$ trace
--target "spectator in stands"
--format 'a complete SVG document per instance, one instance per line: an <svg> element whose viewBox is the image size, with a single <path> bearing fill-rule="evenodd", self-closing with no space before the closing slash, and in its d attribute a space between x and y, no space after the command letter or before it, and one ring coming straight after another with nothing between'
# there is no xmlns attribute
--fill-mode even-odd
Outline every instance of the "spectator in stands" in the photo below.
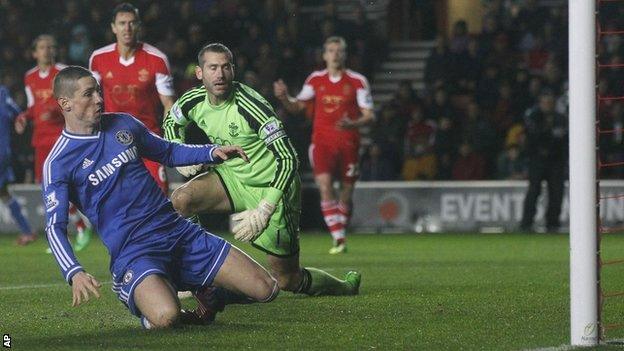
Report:
<svg viewBox="0 0 624 351"><path fill-rule="evenodd" d="M492 44L492 50L485 55L484 61L497 65L502 74L507 75L512 74L514 69L517 67L517 53L510 47L510 38L508 34L502 32L497 34Z"/></svg>
<svg viewBox="0 0 624 351"><path fill-rule="evenodd" d="M524 94L528 97L527 98L528 108L532 108L539 103L540 94L542 93L544 89L542 77L534 75L530 77L528 88L528 95L525 90Z"/></svg>
<svg viewBox="0 0 624 351"><path fill-rule="evenodd" d="M485 175L494 174L495 165L498 151L500 150L500 139L501 139L492 125L482 112L479 106L474 100L468 103L466 110L466 117L463 122L462 135L462 139L466 140L472 146L473 150L484 158L485 162Z"/></svg>
<svg viewBox="0 0 624 351"><path fill-rule="evenodd" d="M302 55L301 48L299 41L299 30L292 30L292 27L299 27L298 19L290 18L287 26L281 25L276 28L275 35L276 35L272 54L276 55L279 62L277 69L277 76L282 77L286 83L290 86L305 79L301 70Z"/></svg>
<svg viewBox="0 0 624 351"><path fill-rule="evenodd" d="M499 73L499 67L493 62L489 62L485 64L484 72L477 83L475 94L476 101L486 110L492 110L496 104L498 96L498 88L500 84Z"/></svg>
<svg viewBox="0 0 624 351"><path fill-rule="evenodd" d="M465 140L460 144L457 158L454 163L452 173L452 180L481 180L485 179L486 171L486 162L484 157L480 154L474 151L472 145L467 141Z"/></svg>
<svg viewBox="0 0 624 351"><path fill-rule="evenodd" d="M437 47L427 61L425 72L425 92L421 97L438 101L423 103L424 111L439 125L435 135L446 135L442 130L443 118L457 129L462 121L458 116L475 97L474 89L466 89L472 79L482 82L476 98L486 116L497 114L492 120L501 138L508 134L520 136L521 126L498 122L506 109L507 115L517 121L522 115L524 110L536 104L539 91L546 85L556 93L563 91L560 79L551 79L549 63L554 62L554 77L566 71L566 36L565 5L539 2L489 0L484 2L485 12L480 33L468 34L466 23L457 23L452 38L453 49L466 55L458 62L469 63L470 71L456 66L458 56L451 57L443 36L439 36ZM294 84L304 80L303 73L316 69L321 62L318 43L323 39L318 29L326 21L325 30L356 38L348 56L364 68L365 73L380 63L383 43L370 42L372 33L379 33L377 23L366 19L367 5L355 7L349 22L334 1L315 1L311 6L318 6L317 11L301 12L301 2L276 0L252 1L201 1L187 0L177 2L141 1L137 4L144 14L143 22L145 39L158 45L171 59L171 69L179 92L194 84L194 79L183 79L197 49L196 44L208 38L213 41L226 41L246 54L236 53L238 80L253 80L255 75L267 73L252 67L259 52L247 49L247 35L259 27L263 42L269 43L274 67L266 70L277 70L277 75ZM86 34L95 48L113 40L106 15L111 7L110 2L99 0L89 1L72 0L63 2L0 1L0 36L3 40L0 49L0 67L7 71L24 72L30 57L27 45L42 31L49 31L64 39L58 49L59 61L74 57L78 47L71 48L69 37L74 28L88 23ZM405 26L405 39L430 38L436 29L432 1L407 1L410 10L395 6L402 1L390 1L388 17L392 25ZM542 70L535 71L531 94L527 94L530 78L521 53L533 50L536 38L541 38L543 51L534 53L547 56ZM624 52L621 38L617 36L603 36L599 44L602 63L619 63ZM614 30L624 27L622 19L623 8L603 2L600 13L602 28ZM453 140L453 152L438 153L438 143L436 138L436 151L438 162L438 177L451 177L448 165L453 160L459 142ZM497 77L489 89L477 64L497 67ZM609 94L621 87L620 70L603 70L610 84ZM502 97L506 88L499 85L507 80L511 83L513 97L511 107L506 106L509 101ZM23 87L7 84L17 103L24 100ZM408 117L411 112L411 103L401 103L398 108L400 115ZM292 138L298 150L307 150L307 138ZM15 153L24 159L28 153L16 148ZM50 23L39 21L40 18L57 18ZM400 91L408 91L406 83L402 83ZM16 174L24 174L24 169L15 168ZM302 123L302 129L309 128L309 124Z"/></svg>
<svg viewBox="0 0 624 351"><path fill-rule="evenodd" d="M393 169L394 174L399 172L403 161L403 146L406 123L406 117L398 113L397 107L392 103L388 103L381 106L379 116L375 121L370 134L371 139L380 146L381 150L393 150L385 155Z"/></svg>
<svg viewBox="0 0 624 351"><path fill-rule="evenodd" d="M412 80L401 80L399 83L398 88L391 102L394 108L395 107L401 121L402 121L406 124L413 109L422 106L415 106L421 104L421 100L417 95L412 86Z"/></svg>
<svg viewBox="0 0 624 351"><path fill-rule="evenodd" d="M526 65L531 73L536 74L540 74L543 72L544 68L550 57L550 53L544 45L544 40L541 35L537 35L534 40L535 40L533 47L524 56L525 65Z"/></svg>
<svg viewBox="0 0 624 351"><path fill-rule="evenodd" d="M452 179L452 174L455 157L457 152L458 139L458 131L453 120L448 117L444 116L438 119L438 127L436 133L434 144L434 148L437 160L438 170L437 179L446 180Z"/></svg>
<svg viewBox="0 0 624 351"><path fill-rule="evenodd" d="M76 26L72 29L71 35L71 39L69 43L68 52L69 62L73 64L83 65L83 66L87 64L90 55L93 49L92 45L88 36L87 29L88 28L84 25L81 24Z"/></svg>
<svg viewBox="0 0 624 351"><path fill-rule="evenodd" d="M404 144L405 152L405 157L401 173L403 180L434 179L437 173L437 162L433 147L435 138L435 124L430 120L426 120L422 108L416 108L411 112L411 117L407 125Z"/></svg>
<svg viewBox="0 0 624 351"><path fill-rule="evenodd" d="M366 151L363 156L361 164L361 180L366 181L384 181L395 180L397 175L395 171L396 166L392 162L387 156L393 153L395 150L388 148L384 148L379 144L374 142L368 146Z"/></svg>
<svg viewBox="0 0 624 351"><path fill-rule="evenodd" d="M517 13L513 26L518 27L523 27L534 30L540 31L542 28L545 22L549 20L549 13L548 9L540 6L539 5L537 0L526 0Z"/></svg>
<svg viewBox="0 0 624 351"><path fill-rule="evenodd" d="M505 137L505 148L509 147L512 145L518 145L522 151L524 150L525 142L525 137L524 126L523 121L519 121L514 123L508 130Z"/></svg>
<svg viewBox="0 0 624 351"><path fill-rule="evenodd" d="M512 125L514 121L514 114L518 111L515 97L513 95L511 84L509 81L502 81L499 86L498 91L498 98L490 117L492 126L496 129L497 135L504 137L506 132Z"/></svg>
<svg viewBox="0 0 624 351"><path fill-rule="evenodd" d="M454 66L456 71L453 78L458 86L457 90L461 90L466 92L470 91L474 91L477 82L482 73L482 65L483 59L479 50L479 42L475 39L471 39L468 45L468 49L464 53L456 55L453 66Z"/></svg>
<svg viewBox="0 0 624 351"><path fill-rule="evenodd" d="M433 101L427 113L428 117L433 120L437 120L442 117L448 117L456 120L456 114L448 98L448 93L444 87L437 87L433 95Z"/></svg>
<svg viewBox="0 0 624 351"><path fill-rule="evenodd" d="M512 180L519 180L526 179L527 174L526 163L522 156L520 148L517 144L507 146L504 152L500 154L497 163L497 179Z"/></svg>
<svg viewBox="0 0 624 351"><path fill-rule="evenodd" d="M424 79L428 87L433 87L439 84L444 84L448 80L451 67L451 56L448 50L446 38L442 35L438 35L436 38L436 45L434 49L431 53L426 62L425 76Z"/></svg>
<svg viewBox="0 0 624 351"><path fill-rule="evenodd" d="M540 94L539 105L535 108L528 110L525 116L526 150L528 161L528 167L529 185L524 202L523 216L520 225L521 230L531 231L536 211L536 203L541 191L541 184L544 179L548 183L548 203L546 215L546 227L548 231L557 231L560 226L560 217L564 186L566 176L568 137L568 119L555 111L555 95L550 91L545 91Z"/></svg>
<svg viewBox="0 0 624 351"><path fill-rule="evenodd" d="M380 54L384 51L375 29L374 23L367 19L365 10L363 5L357 3L353 10L353 20L346 23L347 36L351 38L347 41L354 43L348 56L359 61L357 65L353 62L349 65L357 71L361 71L366 76L371 76L376 63L383 58Z"/></svg>
<svg viewBox="0 0 624 351"><path fill-rule="evenodd" d="M271 48L269 44L263 41L258 49L257 56L253 58L254 67L254 71L257 72L258 80L260 86L259 93L263 96L268 96L272 95L272 83L276 78L276 71L278 64L277 57L271 52Z"/></svg>
<svg viewBox="0 0 624 351"><path fill-rule="evenodd" d="M453 54L459 54L467 51L470 39L468 31L468 26L466 20L459 20L453 25L452 35L449 46L450 52Z"/></svg>

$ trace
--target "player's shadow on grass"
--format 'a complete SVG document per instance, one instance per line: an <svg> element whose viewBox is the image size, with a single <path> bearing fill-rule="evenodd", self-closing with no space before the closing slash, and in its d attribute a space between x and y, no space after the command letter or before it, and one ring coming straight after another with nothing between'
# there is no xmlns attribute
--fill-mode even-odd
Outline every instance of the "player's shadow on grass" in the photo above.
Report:
<svg viewBox="0 0 624 351"><path fill-rule="evenodd" d="M196 340L198 346L227 346L226 341L217 336L227 333L230 337L237 334L248 334L251 329L260 335L273 332L272 328L265 323L257 323L253 324L240 322L218 322L205 326L180 326L175 328L162 330L145 330L140 327L138 321L136 328L130 327L101 329L96 332L91 331L82 333L77 329L62 336L46 336L23 339L15 338L14 345L20 349L35 350L43 349L47 350L66 349L84 350L97 349L117 349L121 350L140 349L150 350L161 349L169 350L176 346L188 345L189 339Z"/></svg>

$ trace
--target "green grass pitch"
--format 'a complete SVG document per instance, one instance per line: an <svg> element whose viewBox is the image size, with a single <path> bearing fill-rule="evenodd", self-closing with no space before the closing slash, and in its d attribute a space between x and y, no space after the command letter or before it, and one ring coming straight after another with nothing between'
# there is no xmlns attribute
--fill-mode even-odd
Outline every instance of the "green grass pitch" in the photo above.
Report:
<svg viewBox="0 0 624 351"><path fill-rule="evenodd" d="M332 257L326 253L330 240L328 235L302 234L302 264L325 269L340 276L352 268L363 272L361 295L354 297L303 297L284 292L272 303L228 307L213 325L185 327L164 331L145 331L110 290L107 253L99 240L78 256L84 267L104 284L102 298L76 308L71 308L71 290L63 282L53 257L44 253L44 239L24 248L15 247L14 236L0 236L0 332L11 336L13 350L58 349L81 350L100 349L123 350L196 350L201 349L244 350L518 350L559 346L569 343L569 303L568 260L569 244L567 235L532 235L506 234L350 235L349 254ZM603 286L609 290L624 290L624 267L613 266L603 269ZM624 237L616 235L603 239L603 258L608 259L624 258ZM604 315L608 322L624 322L624 303L617 299L606 301ZM265 257L248 245L238 245L263 263ZM624 331L616 330L606 335L610 338L624 338ZM187 308L195 303L191 299L182 302ZM614 346L603 346L598 349L622 349Z"/></svg>

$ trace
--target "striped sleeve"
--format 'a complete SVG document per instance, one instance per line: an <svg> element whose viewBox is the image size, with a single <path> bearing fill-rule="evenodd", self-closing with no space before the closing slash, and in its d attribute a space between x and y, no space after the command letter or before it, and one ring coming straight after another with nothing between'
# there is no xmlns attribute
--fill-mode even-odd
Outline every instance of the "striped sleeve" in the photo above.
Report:
<svg viewBox="0 0 624 351"><path fill-rule="evenodd" d="M273 203L277 203L285 190L295 176L299 166L296 152L292 143L286 133L280 120L277 119L274 111L268 102L253 90L237 82L236 97L239 112L258 135L272 153L275 159L277 165L275 174L269 185L272 190L268 192L266 200Z"/></svg>
<svg viewBox="0 0 624 351"><path fill-rule="evenodd" d="M174 167L207 163L219 163L223 160L213 158L213 151L219 146L214 144L196 145L189 145L182 143L176 143L165 140L151 131L140 121L130 115L119 114L122 118L126 118L133 134L137 136L137 139L141 156L170 167Z"/></svg>
<svg viewBox="0 0 624 351"><path fill-rule="evenodd" d="M73 276L77 273L84 270L77 260L74 254L67 235L67 231L69 200L69 184L66 171L60 163L60 158L69 143L69 139L61 136L53 147L48 157L44 163L42 188L43 192L43 197L46 219L46 225L45 229L46 235L50 249L60 268L64 279L70 284Z"/></svg>
<svg viewBox="0 0 624 351"><path fill-rule="evenodd" d="M192 121L191 110L198 104L204 100L206 96L206 89L202 86L190 90L183 94L172 106L163 121L164 139L179 143L184 143L185 139L185 130L187 125Z"/></svg>

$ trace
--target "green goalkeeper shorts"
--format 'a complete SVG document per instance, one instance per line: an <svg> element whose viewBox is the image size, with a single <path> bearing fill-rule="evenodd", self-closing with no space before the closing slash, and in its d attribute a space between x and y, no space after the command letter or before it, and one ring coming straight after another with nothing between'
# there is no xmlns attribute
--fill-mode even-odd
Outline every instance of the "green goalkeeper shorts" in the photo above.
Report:
<svg viewBox="0 0 624 351"><path fill-rule="evenodd" d="M293 180L276 206L276 209L269 221L268 225L261 235L252 242L253 246L269 254L280 257L289 257L299 253L299 223L301 210L300 185L300 180L297 175ZM214 167L215 171L219 176L233 206L234 213L250 209L255 209L261 200L265 198L267 187L252 186L241 183L239 179L229 167Z"/></svg>

